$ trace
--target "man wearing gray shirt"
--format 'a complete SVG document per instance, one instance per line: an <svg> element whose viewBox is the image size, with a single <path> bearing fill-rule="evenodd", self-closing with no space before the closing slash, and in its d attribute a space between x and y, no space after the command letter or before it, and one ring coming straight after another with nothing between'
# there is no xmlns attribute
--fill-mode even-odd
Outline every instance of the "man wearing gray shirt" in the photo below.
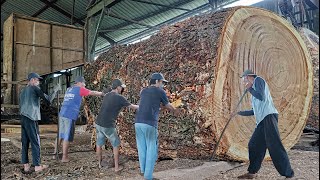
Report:
<svg viewBox="0 0 320 180"><path fill-rule="evenodd" d="M36 172L41 171L47 168L47 165L40 165L40 142L38 122L41 118L40 109L40 98L43 99L45 103L51 103L55 96L57 91L61 89L59 85L55 85L53 94L49 97L48 95L44 94L42 90L38 87L40 79L43 79L36 73L30 73L28 76L28 85L22 89L19 99L19 103L21 119L21 126L22 158L21 162L24 166L24 172L30 172L30 166L28 158L28 154L29 144L31 144L33 164Z"/></svg>
<svg viewBox="0 0 320 180"><path fill-rule="evenodd" d="M251 95L252 110L242 111L238 112L239 115L246 116L250 116L254 115L256 119L256 127L254 132L248 144L249 148L249 156L250 164L248 168L248 173L245 174L238 177L240 179L251 179L255 178L257 173L261 167L262 162L265 156L266 149L268 149L274 165L279 173L287 178L291 178L294 176L294 172L291 167L287 153L281 141L279 132L278 127L278 112L275 107L270 93L268 85L264 79L260 77L255 74L250 70L245 70L242 76L245 86L247 90Z"/></svg>

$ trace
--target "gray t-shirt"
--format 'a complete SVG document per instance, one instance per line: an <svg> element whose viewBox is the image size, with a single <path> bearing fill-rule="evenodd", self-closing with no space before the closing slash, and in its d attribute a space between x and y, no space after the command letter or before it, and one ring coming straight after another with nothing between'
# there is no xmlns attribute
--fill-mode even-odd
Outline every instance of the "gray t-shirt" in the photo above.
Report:
<svg viewBox="0 0 320 180"><path fill-rule="evenodd" d="M96 123L97 124L100 126L107 128L115 127L115 122L117 118L122 107L127 107L132 104L128 102L126 98L121 95L114 92L109 92L111 93L107 93L104 97L100 111L97 118Z"/></svg>

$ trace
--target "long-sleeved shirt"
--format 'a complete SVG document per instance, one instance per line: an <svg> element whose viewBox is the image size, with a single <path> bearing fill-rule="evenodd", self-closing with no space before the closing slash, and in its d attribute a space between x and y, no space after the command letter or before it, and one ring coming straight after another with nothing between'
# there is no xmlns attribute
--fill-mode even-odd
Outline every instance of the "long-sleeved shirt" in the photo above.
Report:
<svg viewBox="0 0 320 180"><path fill-rule="evenodd" d="M50 104L54 97L56 93L55 91L51 96L46 95L38 86L27 85L27 86L23 88L20 94L19 101L20 110L20 114L27 117L32 120L37 121L37 120L41 120L40 107L40 98L44 100L45 102L46 103Z"/></svg>
<svg viewBox="0 0 320 180"><path fill-rule="evenodd" d="M275 107L270 93L269 88L265 81L265 80L258 76L254 79L253 87L248 88L248 90L252 96L251 99L253 109L249 110L243 111L238 112L239 115L246 116L250 116L255 115L256 119L256 125L258 125L267 115L272 114L278 114L278 112Z"/></svg>

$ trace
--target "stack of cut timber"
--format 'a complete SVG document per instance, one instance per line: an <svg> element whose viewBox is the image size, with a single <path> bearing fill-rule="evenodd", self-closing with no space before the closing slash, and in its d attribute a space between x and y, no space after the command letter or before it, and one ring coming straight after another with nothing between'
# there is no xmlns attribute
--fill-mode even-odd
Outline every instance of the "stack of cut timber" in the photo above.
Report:
<svg viewBox="0 0 320 180"><path fill-rule="evenodd" d="M312 60L314 77L314 86L312 102L311 110L309 116L307 123L307 126L311 127L315 129L319 130L319 36L310 30L306 28L302 28L298 30L300 34L305 43L306 44L311 56Z"/></svg>
<svg viewBox="0 0 320 180"><path fill-rule="evenodd" d="M85 75L88 89L102 90L109 85L114 78L120 78L128 85L124 94L131 103L138 103L140 90L147 86L151 73L160 72L170 81L166 87L170 101L181 100L183 104L183 112L181 117L175 117L167 111L161 112L159 122L159 157L205 158L210 156L221 132L244 90L244 86L239 77L245 69L251 69L266 80L269 85L275 105L279 112L279 127L283 143L286 149L291 148L298 140L305 126L311 104L313 89L313 76L311 60L307 48L300 35L289 22L271 12L251 7L237 7L191 18L168 27L162 28L159 33L144 41L129 46L116 46L100 56L95 62L85 66ZM229 159L238 160L248 160L247 144L255 127L255 117L244 117L236 116L227 129L218 149L218 154ZM118 119L118 128L121 139L121 152L131 156L137 156L134 126L135 111L125 110ZM97 97L86 98L84 106L85 113L89 121L88 127L91 127L100 109L102 99ZM240 109L251 109L250 97L246 95Z"/></svg>

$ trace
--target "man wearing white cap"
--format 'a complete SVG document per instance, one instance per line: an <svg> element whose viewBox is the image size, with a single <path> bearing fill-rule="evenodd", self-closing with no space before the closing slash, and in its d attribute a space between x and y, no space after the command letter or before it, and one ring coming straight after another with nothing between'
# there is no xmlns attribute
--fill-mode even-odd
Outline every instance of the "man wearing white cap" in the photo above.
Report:
<svg viewBox="0 0 320 180"><path fill-rule="evenodd" d="M59 115L59 144L61 144L63 140L62 149L63 156L61 161L64 162L69 162L68 154L69 142L72 142L74 137L75 127L75 121L77 120L82 100L82 97L89 96L104 96L104 92L92 91L90 90L85 88L85 80L82 76L78 76L75 80L75 85L67 89L65 94L64 99ZM55 153L57 149L57 147L55 147Z"/></svg>
<svg viewBox="0 0 320 180"><path fill-rule="evenodd" d="M115 168L114 167L115 172L119 172L124 168L119 165L119 151L120 141L119 137L117 133L116 124L116 120L120 112L123 107L128 107L132 109L138 109L139 107L128 102L126 98L121 95L126 87L126 85L122 83L120 79L116 79L112 81L112 91L106 94L103 100L101 108L96 121L97 142L96 151L98 159L99 167L100 168L102 167L101 163L102 159L102 147L105 143L107 137L113 147L114 158Z"/></svg>

